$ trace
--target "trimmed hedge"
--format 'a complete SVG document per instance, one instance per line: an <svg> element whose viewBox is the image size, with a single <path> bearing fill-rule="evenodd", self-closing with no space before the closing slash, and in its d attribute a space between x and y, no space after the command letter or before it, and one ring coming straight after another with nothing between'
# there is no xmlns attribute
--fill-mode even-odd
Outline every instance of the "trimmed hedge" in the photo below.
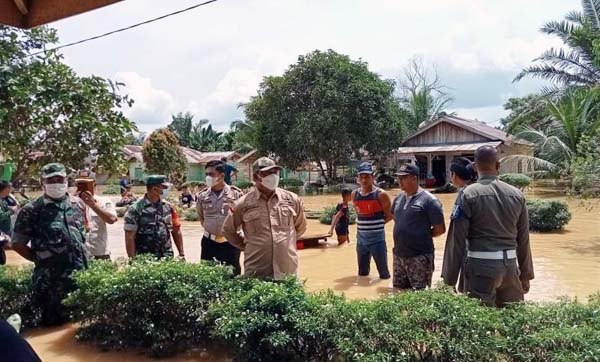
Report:
<svg viewBox="0 0 600 362"><path fill-rule="evenodd" d="M534 231L545 232L561 230L571 219L572 215L568 208L568 204L562 201L531 199L526 201L529 214L529 218L530 230Z"/></svg>
<svg viewBox="0 0 600 362"><path fill-rule="evenodd" d="M253 187L253 183L249 181L237 181L233 182L233 185L241 189L241 190L245 190L250 188Z"/></svg>
<svg viewBox="0 0 600 362"><path fill-rule="evenodd" d="M33 269L32 265L18 267L12 266L0 266L0 318L5 320L11 315L16 313L20 315L22 319L22 327L26 328L38 326L41 320L41 316L40 311L34 309L31 305L31 299L33 291L32 275Z"/></svg>
<svg viewBox="0 0 600 362"><path fill-rule="evenodd" d="M294 187L298 188L304 185L304 182L298 179L294 178L282 178L280 181L280 187Z"/></svg>
<svg viewBox="0 0 600 362"><path fill-rule="evenodd" d="M105 195L120 195L121 193L120 185L115 183L109 183L111 184L106 184L103 190L102 194Z"/></svg>
<svg viewBox="0 0 600 362"><path fill-rule="evenodd" d="M508 174L503 174L499 176L499 180L500 180L511 185L520 189L524 189L524 188L529 186L532 182L532 179L526 175L522 174L514 173L506 173Z"/></svg>
<svg viewBox="0 0 600 362"><path fill-rule="evenodd" d="M319 219L322 224L331 225L333 218L336 213L336 207L334 206L328 206L323 209L323 210ZM349 206L349 223L351 224L355 224L357 219L357 214L355 209L353 205L351 203Z"/></svg>
<svg viewBox="0 0 600 362"><path fill-rule="evenodd" d="M233 276L231 268L203 263L193 264L176 261L158 261L142 258L123 266L104 261L94 261L88 270L75 273L74 277L80 289L68 297L65 303L74 308L73 321L81 323L77 338L97 344L108 349L142 348L154 355L160 356L200 347L207 343L219 343L232 353L236 361L504 361L594 361L600 354L600 295L591 296L587 305L571 300L540 304L517 304L501 310L482 306L477 300L454 294L447 288L390 295L374 301L348 299L331 291L310 294L294 277L278 283ZM21 309L25 303L14 303L25 294L13 293L0 304L2 315L12 314L8 306ZM0 285L23 279L28 272L25 268L19 278L7 278L6 272L0 273Z"/></svg>
<svg viewBox="0 0 600 362"><path fill-rule="evenodd" d="M198 212L196 208L194 207L186 209L183 210L183 220L188 221L198 221L199 219Z"/></svg>

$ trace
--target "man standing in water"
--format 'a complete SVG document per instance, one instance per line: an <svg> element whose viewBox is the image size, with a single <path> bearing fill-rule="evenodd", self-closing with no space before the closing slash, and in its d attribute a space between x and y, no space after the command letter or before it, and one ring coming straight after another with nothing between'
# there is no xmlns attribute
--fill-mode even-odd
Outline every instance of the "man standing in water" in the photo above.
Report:
<svg viewBox="0 0 600 362"><path fill-rule="evenodd" d="M385 224L394 218L391 213L391 200L388 194L384 191L374 186L374 168L371 163L365 162L358 167L358 175L360 188L352 192L351 199L357 212L357 242L358 276L368 276L370 273L371 256L375 261L380 279L390 279L390 274L387 259L387 249L385 237Z"/></svg>
<svg viewBox="0 0 600 362"><path fill-rule="evenodd" d="M450 280L455 280L457 276L452 275L453 271L457 270L456 263L460 263L457 290L464 293L464 266L466 261L465 256L465 251L460 252L458 257L463 259L458 260L456 255L457 251L455 247L455 241L453 240L455 223L460 223L465 218L461 218L460 203L464 188L473 182L475 182L476 176L472 162L468 159L463 157L458 157L453 160L450 169L450 173L452 184L458 188L458 194L452 211L450 224L446 241L444 255L442 270L442 278Z"/></svg>
<svg viewBox="0 0 600 362"><path fill-rule="evenodd" d="M479 177L477 182L464 189L457 212L460 220L454 227L452 237L455 243L453 250L455 262L448 266L443 280L450 285L454 285L461 266L461 261L466 250L467 258L465 269L465 289L469 296L480 299L485 305L503 307L508 303L522 301L530 286L530 282L534 277L534 273L529 240L529 225L528 214L523 194L516 188L498 180L499 163L497 150L490 146L481 146L475 152L475 167ZM468 250L465 248L468 239Z"/></svg>
<svg viewBox="0 0 600 362"><path fill-rule="evenodd" d="M401 167L396 175L403 193L395 198L392 209L394 216L394 242L393 287L399 289L411 289L415 290L424 289L431 286L432 276L434 269L434 249L433 238L442 235L445 231L444 215L441 203L435 196L419 187L419 177L420 169L416 165L406 164Z"/></svg>

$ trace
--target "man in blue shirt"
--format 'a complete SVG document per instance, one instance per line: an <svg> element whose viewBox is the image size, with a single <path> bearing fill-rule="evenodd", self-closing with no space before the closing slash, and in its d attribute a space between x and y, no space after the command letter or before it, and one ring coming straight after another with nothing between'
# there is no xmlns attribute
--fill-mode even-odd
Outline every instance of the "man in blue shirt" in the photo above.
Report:
<svg viewBox="0 0 600 362"><path fill-rule="evenodd" d="M227 185L231 185L231 178L237 174L238 170L233 166L227 163L227 161L228 161L226 157L224 157L220 160L225 164L225 175L224 180Z"/></svg>
<svg viewBox="0 0 600 362"><path fill-rule="evenodd" d="M404 164L396 174L401 188L404 192L398 195L394 201L392 207L394 222L394 248L393 252L394 262L393 288L418 290L431 286L432 276L434 268L434 249L433 238L445 234L445 224L442 206L439 200L432 194L420 188L418 176L420 171L416 165Z"/></svg>

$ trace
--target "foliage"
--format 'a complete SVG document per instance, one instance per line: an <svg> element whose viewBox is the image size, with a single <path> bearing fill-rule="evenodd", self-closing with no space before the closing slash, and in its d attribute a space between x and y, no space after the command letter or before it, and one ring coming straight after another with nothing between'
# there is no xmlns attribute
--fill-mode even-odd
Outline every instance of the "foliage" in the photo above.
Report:
<svg viewBox="0 0 600 362"><path fill-rule="evenodd" d="M183 113L181 112L175 115L172 115L172 122L166 127L171 131L177 136L180 145L186 147L191 147L190 143L191 133L193 125L193 116L190 112Z"/></svg>
<svg viewBox="0 0 600 362"><path fill-rule="evenodd" d="M143 158L147 174L160 174L167 175L171 182L178 184L184 182L187 168L187 161L179 146L177 136L172 132L167 129L160 129L151 133L144 143L142 151Z"/></svg>
<svg viewBox="0 0 600 362"><path fill-rule="evenodd" d="M121 189L119 184L117 183L107 183L103 189L102 193L105 195L120 195L121 193Z"/></svg>
<svg viewBox="0 0 600 362"><path fill-rule="evenodd" d="M503 174L499 176L499 180L500 180L511 185L520 189L524 189L530 185L532 181L531 178L526 175L522 174L512 173L506 173L508 174Z"/></svg>
<svg viewBox="0 0 600 362"><path fill-rule="evenodd" d="M117 217L121 218L124 217L128 209L128 207L118 207L120 208L116 208L116 213Z"/></svg>
<svg viewBox="0 0 600 362"><path fill-rule="evenodd" d="M380 79L377 75L369 70L365 62L354 60L330 50L326 52L315 51L299 58L297 63L290 66L282 76L265 77L256 96L244 107L248 124L252 127L252 141L260 153L279 157L280 164L293 169L300 167L310 160L322 166L321 160L327 165L327 178L331 179L337 166L345 163L354 154L365 151L375 155L390 151L400 144L403 135L403 125L397 100L393 97L394 85L392 81Z"/></svg>
<svg viewBox="0 0 600 362"><path fill-rule="evenodd" d="M73 320L81 323L82 327L77 334L78 339L94 342L111 349L142 348L149 350L152 355L158 356L175 353L199 344L208 331L203 322L203 316L210 303L219 299L224 291L230 289L232 274L231 268L211 265L207 263L192 264L173 260L158 261L147 258L141 258L122 268L117 268L115 264L105 261L93 262L89 269L73 275L79 288L65 300L65 304L74 308Z"/></svg>
<svg viewBox="0 0 600 362"><path fill-rule="evenodd" d="M183 220L188 221L197 221L199 220L199 216L197 211L196 208L188 208L183 211Z"/></svg>
<svg viewBox="0 0 600 362"><path fill-rule="evenodd" d="M432 121L448 107L453 99L449 94L447 88L442 84L436 71L430 72L421 58L413 58L404 70L404 74L398 82L399 86L401 107L406 116L405 121L408 133L414 133L421 125Z"/></svg>
<svg viewBox="0 0 600 362"><path fill-rule="evenodd" d="M504 130L508 131L509 125L521 124L525 124L535 129L545 125L550 115L547 105L547 98L538 94L530 94L526 96L518 98L509 98L503 106L505 110L510 111L509 115L500 120Z"/></svg>
<svg viewBox="0 0 600 362"><path fill-rule="evenodd" d="M319 220L322 224L331 225L334 216L337 212L335 206L328 206L323 209ZM349 224L355 224L357 219L357 214L354 207L351 203L349 206Z"/></svg>
<svg viewBox="0 0 600 362"><path fill-rule="evenodd" d="M567 49L558 49L552 48L546 51L535 60L536 63L526 68L516 77L517 81L527 76L535 77L552 81L558 86L571 87L588 87L597 85L600 81L600 62L598 42L600 38L600 2L593 0L582 0L583 12L573 11L566 15L563 21L551 21L545 24L541 29L543 33L556 36L561 39Z"/></svg>
<svg viewBox="0 0 600 362"><path fill-rule="evenodd" d="M235 129L233 128L229 131L224 133L215 131L209 123L208 119L202 119L195 123L193 121L193 115L189 112L185 113L179 113L172 116L172 122L168 125L168 129L175 133L179 141L180 145L205 152L224 151L230 151L234 149L235 145Z"/></svg>
<svg viewBox="0 0 600 362"><path fill-rule="evenodd" d="M282 187L286 186L289 187L299 187L304 185L304 181L303 183L300 179L294 178L282 178L280 181L280 186Z"/></svg>
<svg viewBox="0 0 600 362"><path fill-rule="evenodd" d="M570 172L572 179L572 189L576 194L586 196L595 196L600 195L600 135L593 138L587 138L581 141L578 147L578 155L573 160L571 164Z"/></svg>
<svg viewBox="0 0 600 362"><path fill-rule="evenodd" d="M0 265L0 318L6 320L11 314L20 314L22 321L23 328L33 327L37 326L41 320L40 311L35 310L31 305L31 300L33 291L32 274L33 268L30 266L20 267Z"/></svg>
<svg viewBox="0 0 600 362"><path fill-rule="evenodd" d="M253 183L250 181L238 180L240 181L234 181L233 184L234 185L242 190L245 190L250 188L253 187Z"/></svg>
<svg viewBox="0 0 600 362"><path fill-rule="evenodd" d="M531 200L527 200L527 206L529 217L530 230L534 231L545 232L560 230L571 220L572 215L568 208L568 205L562 201L533 199Z"/></svg>
<svg viewBox="0 0 600 362"><path fill-rule="evenodd" d="M58 43L57 31L43 27L27 31L0 25L0 113L0 127L4 131L0 146L4 158L15 162L16 168L13 178L21 182L35 166L49 162L61 162L74 169L82 168L86 157L95 149L99 153L97 166L108 172L119 171L124 163L122 147L128 140L128 135L136 129L135 124L126 118L120 110L123 106L130 106L133 101L120 93L121 84L96 76L82 77L62 61L62 55L55 51L42 51Z"/></svg>

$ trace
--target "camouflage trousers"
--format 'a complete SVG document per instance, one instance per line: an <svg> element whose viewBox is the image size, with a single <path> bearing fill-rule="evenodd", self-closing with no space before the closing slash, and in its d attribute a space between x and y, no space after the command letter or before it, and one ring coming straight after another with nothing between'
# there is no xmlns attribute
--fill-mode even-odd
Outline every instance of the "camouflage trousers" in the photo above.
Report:
<svg viewBox="0 0 600 362"><path fill-rule="evenodd" d="M394 254L393 265L393 287L400 289L414 289L412 290L424 289L431 286L432 280L432 276L434 269L434 254L424 254L413 257L404 257Z"/></svg>
<svg viewBox="0 0 600 362"><path fill-rule="evenodd" d="M71 271L57 272L52 272L46 269L36 270L33 279L34 284L33 286L32 305L35 309L40 311L41 323L44 326L48 326L61 325L69 320L69 311L62 303L68 294L76 289L76 285L70 276Z"/></svg>

